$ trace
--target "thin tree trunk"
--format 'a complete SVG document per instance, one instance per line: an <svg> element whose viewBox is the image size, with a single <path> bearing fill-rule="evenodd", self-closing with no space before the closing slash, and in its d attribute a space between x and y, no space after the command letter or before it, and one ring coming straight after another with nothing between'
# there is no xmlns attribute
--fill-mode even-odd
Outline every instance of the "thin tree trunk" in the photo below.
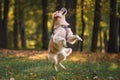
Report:
<svg viewBox="0 0 120 80"><path fill-rule="evenodd" d="M116 21L117 23L116 14L116 0L110 0L110 23L109 36L108 48L107 52L110 53L118 53L119 48L118 47L118 40L117 42L118 38L118 26L115 24L117 24Z"/></svg>
<svg viewBox="0 0 120 80"><path fill-rule="evenodd" d="M102 28L101 26L99 32L100 44L100 52L102 52L103 45L102 44Z"/></svg>
<svg viewBox="0 0 120 80"><path fill-rule="evenodd" d="M63 0L57 0L56 5L56 11L61 9L63 6ZM52 33L53 33L54 27L54 23L53 21L52 29Z"/></svg>
<svg viewBox="0 0 120 80"><path fill-rule="evenodd" d="M81 43L80 50L81 51L83 51L83 48L84 38L85 26L84 13L83 6L84 8L84 0L81 0L81 16L82 28L82 32L81 37L83 40Z"/></svg>
<svg viewBox="0 0 120 80"><path fill-rule="evenodd" d="M43 49L47 49L48 47L48 30L47 26L48 14L47 16L48 12L47 8L48 2L48 0L42 0L42 8L43 12L42 17L42 25L43 23L42 28L42 44L43 42L42 47Z"/></svg>
<svg viewBox="0 0 120 80"><path fill-rule="evenodd" d="M2 0L0 0L0 48L2 48Z"/></svg>
<svg viewBox="0 0 120 80"><path fill-rule="evenodd" d="M73 34L76 34L76 10L77 0L66 0L66 4L65 2L66 6L67 10L68 8L67 20L70 25L71 31L72 29ZM78 50L78 45L76 44L72 45L68 44L68 47L71 47L74 51Z"/></svg>
<svg viewBox="0 0 120 80"><path fill-rule="evenodd" d="M15 0L14 7L14 24L13 33L14 43L13 41L14 45L14 48L17 49L18 47L18 10L17 12L18 8L17 10L18 6L17 8L18 2L18 0Z"/></svg>
<svg viewBox="0 0 120 80"><path fill-rule="evenodd" d="M101 5L100 7L101 0L96 0L95 5L95 12L94 16L95 14L94 19L94 24L93 29L92 38L91 51L94 52L96 51L97 47L98 38L98 34L100 26L101 16Z"/></svg>
<svg viewBox="0 0 120 80"><path fill-rule="evenodd" d="M19 16L18 14L19 18L19 22L18 22L20 29L20 36L21 42L21 46L24 50L26 47L26 38L25 29L24 16L24 9L23 5L24 1L19 0L18 10Z"/></svg>
<svg viewBox="0 0 120 80"><path fill-rule="evenodd" d="M117 20L118 32L118 39L119 41L118 40L118 45L119 49L118 52L120 52L120 17L118 17Z"/></svg>
<svg viewBox="0 0 120 80"><path fill-rule="evenodd" d="M22 48L25 49L26 47L26 40L25 29L25 25L24 20L21 20L20 25L20 29L21 41Z"/></svg>
<svg viewBox="0 0 120 80"><path fill-rule="evenodd" d="M116 26L118 27L118 31L117 40L118 52L120 52L120 46L119 48L120 44L120 36L119 38L120 34L120 25L119 21L120 23L120 18L116 16Z"/></svg>
<svg viewBox="0 0 120 80"><path fill-rule="evenodd" d="M104 31L104 49L106 53L107 49L108 43L107 40L107 33L108 32Z"/></svg>
<svg viewBox="0 0 120 80"><path fill-rule="evenodd" d="M76 34L76 10L77 0L66 0L66 8L68 9L67 20L69 24L70 22L70 27L74 34Z"/></svg>
<svg viewBox="0 0 120 80"><path fill-rule="evenodd" d="M57 0L56 5L56 10L60 10L63 6L63 0Z"/></svg>
<svg viewBox="0 0 120 80"><path fill-rule="evenodd" d="M4 0L4 13L3 20L2 33L3 31L2 36L2 48L8 48L8 27L7 29L8 18L9 4L9 0Z"/></svg>

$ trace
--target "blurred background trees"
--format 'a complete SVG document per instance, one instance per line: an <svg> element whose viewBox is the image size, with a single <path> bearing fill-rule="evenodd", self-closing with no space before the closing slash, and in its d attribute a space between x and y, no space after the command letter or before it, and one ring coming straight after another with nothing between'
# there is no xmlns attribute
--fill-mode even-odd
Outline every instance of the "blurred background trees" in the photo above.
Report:
<svg viewBox="0 0 120 80"><path fill-rule="evenodd" d="M93 31L92 34L92 40L91 47L91 51L95 52L97 49L98 35L99 30L100 28L101 14L101 0L95 0L95 5L94 18L93 30L91 31Z"/></svg>
<svg viewBox="0 0 120 80"><path fill-rule="evenodd" d="M117 18L116 13L116 0L112 1L114 0L110 0L110 22L109 35L108 49L108 52L118 52L119 50L118 45L119 47L118 42L118 34L119 30ZM119 24L119 26L120 26L120 25ZM119 44L120 44L120 43L119 42Z"/></svg>
<svg viewBox="0 0 120 80"><path fill-rule="evenodd" d="M48 9L47 8L48 4L48 0L42 0L42 41L43 45L42 43L42 49L47 49L48 43L48 30L47 25L48 17L47 13L48 15Z"/></svg>
<svg viewBox="0 0 120 80"><path fill-rule="evenodd" d="M0 9L1 7L0 11L1 9L0 14L0 44L1 46L0 47L3 48L8 48L8 26L7 28L8 21L8 17L9 7L10 1L8 0L4 0L2 4L2 1L0 1L0 7L1 5ZM1 6L4 5L3 7Z"/></svg>
<svg viewBox="0 0 120 80"><path fill-rule="evenodd" d="M57 10L58 10L63 7L67 7L68 13L66 16L67 21L70 23L70 26L74 34L78 34L82 37L84 41L83 42L79 42L71 47L75 50L96 52L96 51L113 53L114 52L118 53L119 52L120 40L119 41L120 33L120 5L120 1L118 0L34 0L6 0L0 0L0 48L3 49L32 49L43 50L43 49L47 50L48 43L51 35L53 23L52 18L52 13Z"/></svg>

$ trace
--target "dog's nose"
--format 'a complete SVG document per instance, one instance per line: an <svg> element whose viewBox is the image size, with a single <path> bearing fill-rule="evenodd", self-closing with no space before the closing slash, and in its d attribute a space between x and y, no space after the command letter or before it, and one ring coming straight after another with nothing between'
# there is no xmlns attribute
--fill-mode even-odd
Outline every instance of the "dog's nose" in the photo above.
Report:
<svg viewBox="0 0 120 80"><path fill-rule="evenodd" d="M67 10L66 8L61 8L61 12L62 10L63 12Z"/></svg>
<svg viewBox="0 0 120 80"><path fill-rule="evenodd" d="M60 12L61 11L62 11L62 15L65 15L67 13L67 9L65 8L61 8Z"/></svg>

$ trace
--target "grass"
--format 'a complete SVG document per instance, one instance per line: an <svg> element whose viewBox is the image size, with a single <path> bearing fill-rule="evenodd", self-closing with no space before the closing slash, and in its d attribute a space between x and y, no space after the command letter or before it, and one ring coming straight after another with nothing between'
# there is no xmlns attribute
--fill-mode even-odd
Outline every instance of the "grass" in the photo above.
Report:
<svg viewBox="0 0 120 80"><path fill-rule="evenodd" d="M64 62L62 63L68 68L66 69L68 70L64 71L59 68L59 71L57 72L56 73L52 67L52 66L51 62L47 61L46 56L47 56L46 51L23 51L5 50L0 50L0 80L120 80L120 55L114 54L108 54L110 55L103 53L85 53L75 52Z"/></svg>

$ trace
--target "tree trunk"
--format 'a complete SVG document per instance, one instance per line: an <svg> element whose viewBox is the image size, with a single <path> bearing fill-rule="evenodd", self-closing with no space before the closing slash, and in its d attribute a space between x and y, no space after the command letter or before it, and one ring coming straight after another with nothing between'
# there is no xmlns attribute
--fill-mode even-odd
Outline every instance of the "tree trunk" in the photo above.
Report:
<svg viewBox="0 0 120 80"><path fill-rule="evenodd" d="M102 52L103 45L102 44L102 39L103 41L102 36L102 27L100 27L99 32L99 37L100 41L99 39L100 44L100 48L99 46L100 52Z"/></svg>
<svg viewBox="0 0 120 80"><path fill-rule="evenodd" d="M42 0L42 12L43 10L42 17L42 44L43 42L42 47L43 49L47 49L48 47L48 30L47 26L48 14L47 16L48 12L47 8L48 4L48 0Z"/></svg>
<svg viewBox="0 0 120 80"><path fill-rule="evenodd" d="M117 42L118 38L118 26L115 24L117 24L116 21L117 23L116 14L116 0L110 0L110 22L109 35L108 49L107 52L110 53L118 53L119 51L118 44L118 40Z"/></svg>
<svg viewBox="0 0 120 80"><path fill-rule="evenodd" d="M63 6L63 0L57 0L56 5L56 11L61 9ZM54 27L54 23L53 21L52 29L52 33L53 33Z"/></svg>
<svg viewBox="0 0 120 80"><path fill-rule="evenodd" d="M20 25L20 29L21 41L21 45L24 50L26 47L26 40L25 29L25 25L24 20L21 20Z"/></svg>
<svg viewBox="0 0 120 80"><path fill-rule="evenodd" d="M97 48L98 36L99 28L100 28L101 14L101 4L100 6L101 0L96 0L95 5L95 10L94 19L94 23L92 37L91 50L93 52L95 52Z"/></svg>
<svg viewBox="0 0 120 80"><path fill-rule="evenodd" d="M24 1L19 0L19 4L18 8L19 12L18 10L19 16L18 14L19 18L19 22L18 22L20 29L20 36L21 42L21 46L24 50L26 47L26 38L25 29L24 16L24 6L23 8L24 3L23 5Z"/></svg>
<svg viewBox="0 0 120 80"><path fill-rule="evenodd" d="M2 0L0 0L0 48L2 48Z"/></svg>
<svg viewBox="0 0 120 80"><path fill-rule="evenodd" d="M70 27L75 35L76 33L76 10L77 0L66 0L66 8L68 9L67 20L69 24L70 22Z"/></svg>
<svg viewBox="0 0 120 80"><path fill-rule="evenodd" d="M14 48L17 49L18 47L18 10L17 12L18 8L17 6L18 4L18 0L15 0L14 7L14 23L13 34L14 42L13 40L14 46Z"/></svg>
<svg viewBox="0 0 120 80"><path fill-rule="evenodd" d="M118 52L120 52L120 17L118 17L117 20L118 32L118 39L119 41L118 40L118 45L119 49Z"/></svg>
<svg viewBox="0 0 120 80"><path fill-rule="evenodd" d="M9 0L4 0L4 9L3 14L4 14L2 23L4 24L1 26L2 33L1 31L1 39L2 43L1 44L1 48L6 48L4 49L8 48L8 27L7 29L8 18L9 4Z"/></svg>
<svg viewBox="0 0 120 80"><path fill-rule="evenodd" d="M104 49L106 53L107 50L108 43L107 40L107 32L105 30L103 34L104 34Z"/></svg>
<svg viewBox="0 0 120 80"><path fill-rule="evenodd" d="M118 27L118 31L117 40L118 52L120 52L120 22L119 24L120 20L120 17L117 17L116 15L116 26Z"/></svg>
<svg viewBox="0 0 120 80"><path fill-rule="evenodd" d="M63 6L63 0L57 0L56 6L56 10L60 10Z"/></svg>
<svg viewBox="0 0 120 80"><path fill-rule="evenodd" d="M70 27L74 35L75 33L76 35L76 10L77 0L66 0L66 4L65 2L66 6L67 10L68 10L67 19L68 23L70 23ZM72 47L72 48L74 51L78 50L78 45L76 44L72 45L68 44L68 47Z"/></svg>
<svg viewBox="0 0 120 80"><path fill-rule="evenodd" d="M81 0L81 16L82 28L82 32L81 37L83 40L81 43L80 50L81 51L83 51L83 48L84 38L85 26L84 13L83 6L84 8L84 0Z"/></svg>

